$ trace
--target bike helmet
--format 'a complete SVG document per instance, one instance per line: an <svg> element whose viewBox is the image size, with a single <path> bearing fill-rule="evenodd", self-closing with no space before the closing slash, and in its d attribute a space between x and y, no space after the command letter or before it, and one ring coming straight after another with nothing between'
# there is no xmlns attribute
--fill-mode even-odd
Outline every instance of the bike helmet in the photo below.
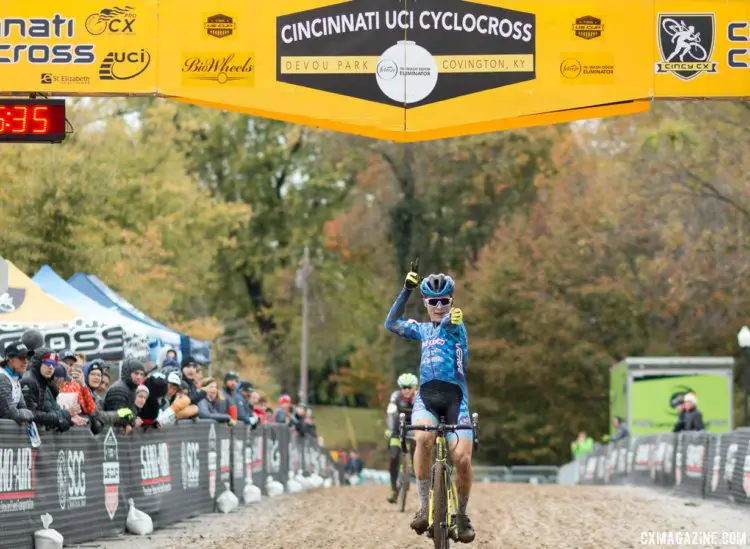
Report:
<svg viewBox="0 0 750 549"><path fill-rule="evenodd" d="M397 382L400 387L408 387L415 388L418 384L418 378L414 374L408 373L404 373L399 376Z"/></svg>
<svg viewBox="0 0 750 549"><path fill-rule="evenodd" d="M420 291L424 297L441 297L451 295L455 289L455 284L451 276L440 273L438 274L432 274L422 280L420 287Z"/></svg>

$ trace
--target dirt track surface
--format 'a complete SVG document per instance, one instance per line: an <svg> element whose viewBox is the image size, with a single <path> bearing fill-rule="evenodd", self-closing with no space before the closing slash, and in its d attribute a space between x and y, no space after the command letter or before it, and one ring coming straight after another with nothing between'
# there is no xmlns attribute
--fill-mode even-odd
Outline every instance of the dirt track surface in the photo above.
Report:
<svg viewBox="0 0 750 549"><path fill-rule="evenodd" d="M477 484L474 489L468 509L478 536L472 545L455 544L451 547L482 549L591 549L661 547L641 532L745 532L750 544L750 509L741 510L705 501L690 501L639 488L504 484ZM129 536L118 541L100 541L97 546L103 549L181 549L193 546L205 549L426 549L433 547L430 540L411 531L407 525L416 509L416 490L411 491L407 512L402 514L386 502L387 488L382 486L322 489L297 495L284 495L250 506L230 515L207 515L140 538ZM737 547L741 545L703 544L677 545L673 543L668 547Z"/></svg>

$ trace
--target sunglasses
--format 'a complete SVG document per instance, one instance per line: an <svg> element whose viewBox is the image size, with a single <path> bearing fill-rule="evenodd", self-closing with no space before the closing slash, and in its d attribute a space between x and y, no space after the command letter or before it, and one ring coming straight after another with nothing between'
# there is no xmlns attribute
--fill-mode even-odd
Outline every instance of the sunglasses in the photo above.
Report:
<svg viewBox="0 0 750 549"><path fill-rule="evenodd" d="M403 390L409 389L413 389L413 387L406 385L408 386L405 386L403 385L399 387Z"/></svg>
<svg viewBox="0 0 750 549"><path fill-rule="evenodd" d="M446 297L442 298L429 298L425 299L426 305L433 307L441 306L446 306L452 304L454 298L450 297Z"/></svg>

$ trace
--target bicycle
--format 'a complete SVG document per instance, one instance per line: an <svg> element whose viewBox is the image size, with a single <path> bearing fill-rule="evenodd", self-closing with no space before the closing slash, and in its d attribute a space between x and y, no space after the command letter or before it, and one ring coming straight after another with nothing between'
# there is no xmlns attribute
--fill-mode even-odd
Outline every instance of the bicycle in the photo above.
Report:
<svg viewBox="0 0 750 549"><path fill-rule="evenodd" d="M452 466L449 462L449 456L446 435L451 432L471 429L473 433L473 447L475 451L478 447L479 441L478 414L473 412L471 425L445 424L445 418L441 417L437 426L425 425L405 425L405 414L401 413L399 417L400 422L401 446L402 452L406 452L406 431L414 431L437 432L432 468L428 518L429 520L428 537L432 537L435 549L448 549L450 545L450 539L456 539L450 535L455 529L455 516L458 508L457 493L452 477Z"/></svg>

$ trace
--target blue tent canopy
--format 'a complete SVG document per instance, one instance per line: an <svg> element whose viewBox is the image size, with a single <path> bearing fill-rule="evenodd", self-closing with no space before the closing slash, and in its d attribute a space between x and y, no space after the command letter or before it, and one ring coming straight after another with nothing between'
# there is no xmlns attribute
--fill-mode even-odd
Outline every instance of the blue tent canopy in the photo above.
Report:
<svg viewBox="0 0 750 549"><path fill-rule="evenodd" d="M101 304L85 295L69 284L48 265L44 265L32 278L45 292L67 305L86 318L94 319L113 326L120 326L128 332L147 338L149 349L152 354L158 353L158 348L161 344L158 331L149 326L143 324L118 313L116 310L107 308Z"/></svg>
<svg viewBox="0 0 750 549"><path fill-rule="evenodd" d="M89 297L109 307L114 307L123 314L137 321L156 328L163 334L162 339L165 342L180 348L183 356L190 354L203 363L210 361L210 344L177 332L147 315L138 309L121 296L115 292L95 275L78 272L69 279L68 283Z"/></svg>

